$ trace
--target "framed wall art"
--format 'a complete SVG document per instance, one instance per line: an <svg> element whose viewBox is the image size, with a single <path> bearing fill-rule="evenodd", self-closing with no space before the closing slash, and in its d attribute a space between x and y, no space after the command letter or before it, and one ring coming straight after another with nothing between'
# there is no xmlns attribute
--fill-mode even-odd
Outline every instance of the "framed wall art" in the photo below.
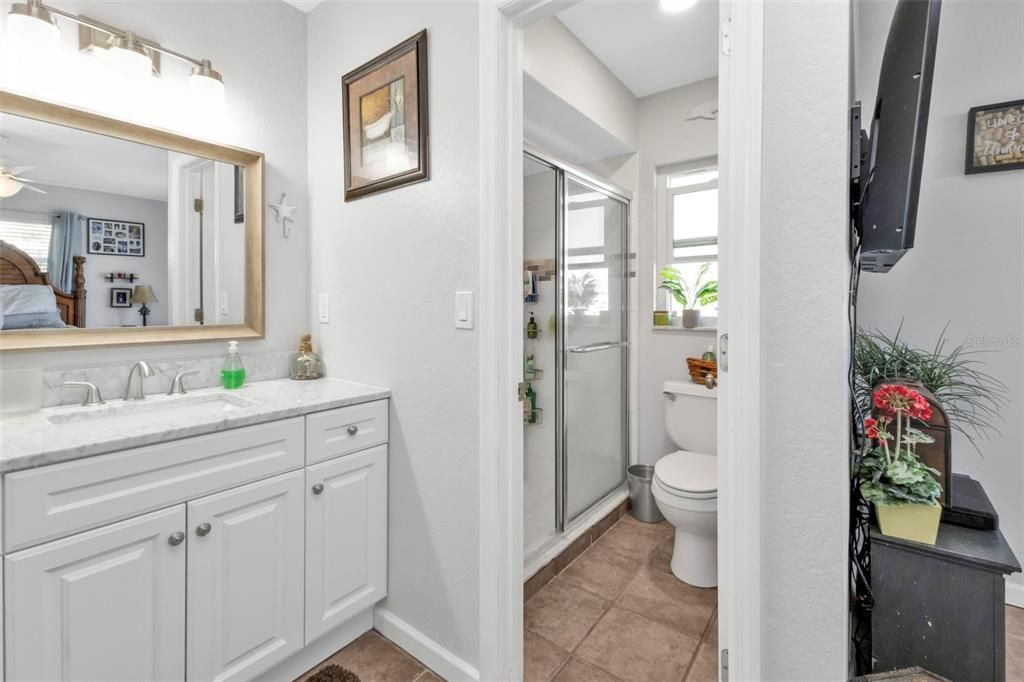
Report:
<svg viewBox="0 0 1024 682"><path fill-rule="evenodd" d="M344 200L348 201L429 179L427 56L427 34L426 29L342 77L345 186Z"/></svg>
<svg viewBox="0 0 1024 682"><path fill-rule="evenodd" d="M87 221L87 253L92 254L145 257L145 227L142 223L108 219L90 218Z"/></svg>
<svg viewBox="0 0 1024 682"><path fill-rule="evenodd" d="M1024 169L1024 99L970 108L968 115L967 146L966 152L965 173L969 174L1007 170Z"/></svg>
<svg viewBox="0 0 1024 682"><path fill-rule="evenodd" d="M119 308L130 308L132 305L132 288L119 288L115 287L110 289L110 307Z"/></svg>

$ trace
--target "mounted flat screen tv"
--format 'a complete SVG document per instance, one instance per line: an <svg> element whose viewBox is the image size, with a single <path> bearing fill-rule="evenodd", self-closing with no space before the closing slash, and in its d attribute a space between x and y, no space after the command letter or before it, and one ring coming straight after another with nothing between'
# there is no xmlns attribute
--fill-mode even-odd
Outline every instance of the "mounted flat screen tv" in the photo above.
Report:
<svg viewBox="0 0 1024 682"><path fill-rule="evenodd" d="M937 41L941 0L899 0L891 23L881 66L878 89L867 139L862 135L862 157L860 165L860 197L854 212L854 221L860 237L862 270L873 272L888 272L914 244L918 204Z"/></svg>

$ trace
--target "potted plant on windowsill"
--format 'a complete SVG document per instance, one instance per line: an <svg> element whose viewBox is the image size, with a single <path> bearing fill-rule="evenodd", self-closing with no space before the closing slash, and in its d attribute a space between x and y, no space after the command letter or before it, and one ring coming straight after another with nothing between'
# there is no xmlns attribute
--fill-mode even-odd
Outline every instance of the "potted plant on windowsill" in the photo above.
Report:
<svg viewBox="0 0 1024 682"><path fill-rule="evenodd" d="M718 301L718 280L709 280L702 283L702 279L708 273L711 263L705 263L700 266L692 285L686 281L675 267L669 266L662 269L659 274L661 281L658 288L667 290L683 308L683 327L690 329L698 327L700 322L700 311L698 306L705 306Z"/></svg>
<svg viewBox="0 0 1024 682"><path fill-rule="evenodd" d="M931 438L912 426L914 422L925 423L931 416L931 406L919 392L901 385L883 384L874 391L872 400L879 413L878 419L869 418L864 421L865 435L872 440L873 447L860 461L857 472L861 478L860 491L866 501L874 506L881 532L885 535L935 545L941 516L941 507L938 502L942 489L937 479L938 471L923 464L916 454L916 444L929 442Z"/></svg>

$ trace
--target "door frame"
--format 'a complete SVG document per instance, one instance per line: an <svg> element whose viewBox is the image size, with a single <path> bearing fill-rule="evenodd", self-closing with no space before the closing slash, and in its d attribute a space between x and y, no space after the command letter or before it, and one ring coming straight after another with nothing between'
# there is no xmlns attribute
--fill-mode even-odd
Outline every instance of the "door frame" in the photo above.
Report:
<svg viewBox="0 0 1024 682"><path fill-rule="evenodd" d="M556 13L580 0L493 0L479 4L480 261L479 364L479 483L479 680L522 680L523 671L523 456L522 411L517 395L523 349L521 279L522 256L523 28ZM719 515L720 647L729 650L728 665L731 679L761 679L760 469L760 268L763 29L765 0L720 0L721 39L719 157L722 194L719 232L743 237L721 239L720 260L729 271L746 273L723 290L721 331L731 331L729 358L731 372L719 402L719 498L728 509ZM743 117L730 118L727 111L743 111Z"/></svg>

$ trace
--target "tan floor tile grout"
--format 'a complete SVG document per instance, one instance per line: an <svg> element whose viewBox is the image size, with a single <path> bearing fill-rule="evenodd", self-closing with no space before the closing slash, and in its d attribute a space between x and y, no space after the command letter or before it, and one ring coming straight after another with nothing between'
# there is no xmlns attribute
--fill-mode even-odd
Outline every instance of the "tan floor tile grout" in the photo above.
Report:
<svg viewBox="0 0 1024 682"><path fill-rule="evenodd" d="M613 599L609 599L583 587L566 578L561 579L573 587L598 598L607 603L606 607L580 640L568 653L568 657L548 679L553 680L573 659L604 672L616 680L621 680L616 675L592 662L576 656L576 651L614 607L638 616L654 624L665 627L683 636L693 639L693 636L678 629L649 617L645 614L617 603L629 586L649 564L655 553L664 543L673 539L670 537L654 546L639 563L622 588ZM682 681L686 680L707 637L717 612L717 598L716 605L686 667ZM588 551L596 545L595 541L576 557L540 589L544 589L559 577ZM535 632L524 626L525 630L563 651L567 651ZM627 517L625 515L603 533L602 538L609 533Z"/></svg>

